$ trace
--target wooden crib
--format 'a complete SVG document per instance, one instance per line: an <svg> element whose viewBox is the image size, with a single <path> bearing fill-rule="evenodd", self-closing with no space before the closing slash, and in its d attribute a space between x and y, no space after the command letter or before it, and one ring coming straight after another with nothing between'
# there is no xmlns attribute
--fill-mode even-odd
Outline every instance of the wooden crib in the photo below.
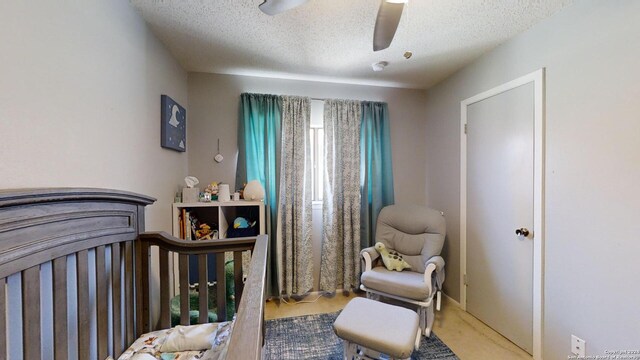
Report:
<svg viewBox="0 0 640 360"><path fill-rule="evenodd" d="M0 360L17 358L30 359L104 359L110 356L116 358L144 332L170 327L169 300L173 291L180 293L180 323L188 326L188 287L189 255L198 255L199 282L205 283L207 279L207 254L215 254L217 262L218 319L225 319L224 252L233 252L235 261L234 270L235 295L237 311L234 329L230 337L227 359L260 359L263 339L266 262L268 241L266 236L222 240L188 241L177 239L165 233L144 233L144 208L156 199L128 192L99 189L29 189L0 191ZM150 284L158 279L153 273L151 253L154 246L159 249L159 297L152 294ZM207 287L200 287L199 298L200 323L208 320ZM252 255L247 278L243 283L242 251L251 251ZM173 268L178 267L180 289L171 289ZM159 301L159 321L154 321L151 312L153 301Z"/></svg>

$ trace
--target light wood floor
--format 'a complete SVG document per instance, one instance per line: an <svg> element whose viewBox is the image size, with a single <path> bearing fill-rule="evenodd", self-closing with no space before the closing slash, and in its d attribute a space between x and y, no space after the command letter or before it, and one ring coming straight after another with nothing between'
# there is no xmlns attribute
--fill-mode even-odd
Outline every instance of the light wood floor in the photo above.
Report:
<svg viewBox="0 0 640 360"><path fill-rule="evenodd" d="M442 341L462 360L511 360L524 359L531 360L533 357L472 316L460 309L457 303L443 299L442 312L437 312L433 330ZM265 319L270 319L340 311L355 295L350 293L346 296L340 293L332 297L327 297L311 294L298 304L292 301L288 304L276 301L268 301L265 308ZM305 302L317 300L313 302Z"/></svg>

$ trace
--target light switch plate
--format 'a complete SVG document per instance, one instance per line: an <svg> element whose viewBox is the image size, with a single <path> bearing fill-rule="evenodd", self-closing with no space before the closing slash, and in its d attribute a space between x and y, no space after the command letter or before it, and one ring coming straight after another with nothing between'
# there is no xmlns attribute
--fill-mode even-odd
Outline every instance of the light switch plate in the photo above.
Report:
<svg viewBox="0 0 640 360"><path fill-rule="evenodd" d="M571 353L578 356L578 357L582 357L586 356L586 344L585 340L581 339L574 335L572 335L571 338Z"/></svg>

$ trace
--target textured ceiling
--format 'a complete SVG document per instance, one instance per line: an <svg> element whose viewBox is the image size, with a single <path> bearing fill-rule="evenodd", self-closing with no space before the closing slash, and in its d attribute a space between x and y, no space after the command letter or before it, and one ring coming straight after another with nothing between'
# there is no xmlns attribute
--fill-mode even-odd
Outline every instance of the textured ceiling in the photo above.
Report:
<svg viewBox="0 0 640 360"><path fill-rule="evenodd" d="M501 43L523 31L572 2L572 0L410 0L392 44L388 49L374 53L372 49L372 38L379 0L310 0L304 5L285 13L272 17L264 14L257 8L262 0L130 0L153 30L186 70L190 71L274 77L417 88L428 88ZM370 64L383 60L390 63L383 72L373 72ZM413 57L406 61L402 55L406 49L413 51Z"/></svg>

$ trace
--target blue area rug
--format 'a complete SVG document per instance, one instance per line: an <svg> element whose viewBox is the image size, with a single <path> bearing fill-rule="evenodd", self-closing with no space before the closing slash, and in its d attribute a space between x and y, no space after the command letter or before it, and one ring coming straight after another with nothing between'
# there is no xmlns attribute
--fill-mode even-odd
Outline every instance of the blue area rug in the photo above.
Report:
<svg viewBox="0 0 640 360"><path fill-rule="evenodd" d="M339 313L324 314L269 320L265 322L265 336L264 359L271 360L343 360L343 342L335 335L332 325ZM419 349L413 352L411 359L419 359L458 360L458 358L433 332L429 338L423 337Z"/></svg>

